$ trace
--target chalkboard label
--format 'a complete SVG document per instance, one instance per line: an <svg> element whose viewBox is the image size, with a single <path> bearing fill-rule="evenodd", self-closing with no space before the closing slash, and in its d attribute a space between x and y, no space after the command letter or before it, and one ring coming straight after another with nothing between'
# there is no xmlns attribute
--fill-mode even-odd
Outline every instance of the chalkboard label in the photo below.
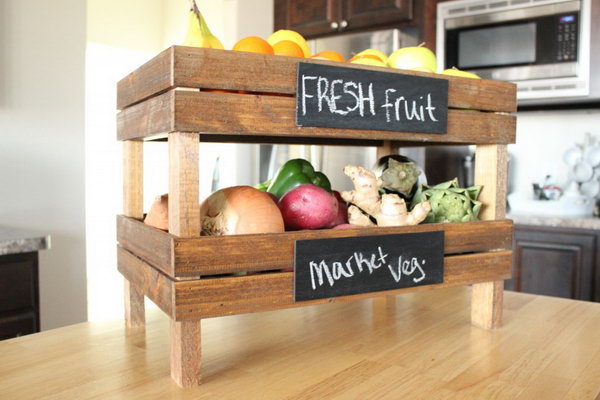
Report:
<svg viewBox="0 0 600 400"><path fill-rule="evenodd" d="M296 301L302 301L426 285L442 283L444 274L444 231L433 232L307 240L299 240L295 242L294 296Z"/></svg>
<svg viewBox="0 0 600 400"><path fill-rule="evenodd" d="M447 133L448 97L448 80L344 67L338 67L309 63L298 63L296 107L296 122L298 126L325 127L349 129L381 130L443 134Z"/></svg>

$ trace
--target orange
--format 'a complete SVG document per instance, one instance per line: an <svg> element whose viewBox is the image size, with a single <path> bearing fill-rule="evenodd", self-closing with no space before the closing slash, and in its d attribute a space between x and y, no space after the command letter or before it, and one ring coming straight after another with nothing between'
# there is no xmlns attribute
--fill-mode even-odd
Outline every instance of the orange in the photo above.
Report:
<svg viewBox="0 0 600 400"><path fill-rule="evenodd" d="M256 36L250 36L244 38L240 40L233 46L233 50L238 51L251 52L255 53L270 54L274 54L273 48L271 46L268 42L261 38Z"/></svg>
<svg viewBox="0 0 600 400"><path fill-rule="evenodd" d="M270 35L267 41L270 45L274 45L278 42L285 40L289 40L295 42L303 51L305 57L308 58L310 57L310 51L307 43L303 36L297 32L289 30L282 30L277 31Z"/></svg>
<svg viewBox="0 0 600 400"><path fill-rule="evenodd" d="M283 40L275 43L272 47L275 55L279 55L304 58L304 53L300 46L298 46L295 42L288 40Z"/></svg>
<svg viewBox="0 0 600 400"><path fill-rule="evenodd" d="M311 58L314 58L319 57L334 61L344 62L345 60L343 56L339 53L335 51L325 50L313 55Z"/></svg>
<svg viewBox="0 0 600 400"><path fill-rule="evenodd" d="M367 59L371 59L383 62L380 57L370 54L366 54L364 55L356 55L349 60L348 61L348 62L352 62L357 60L365 58Z"/></svg>

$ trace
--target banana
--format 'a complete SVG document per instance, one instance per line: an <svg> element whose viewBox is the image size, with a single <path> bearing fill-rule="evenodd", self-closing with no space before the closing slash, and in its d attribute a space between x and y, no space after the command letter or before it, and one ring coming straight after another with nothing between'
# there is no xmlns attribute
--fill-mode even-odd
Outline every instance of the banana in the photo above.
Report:
<svg viewBox="0 0 600 400"><path fill-rule="evenodd" d="M212 34L196 4L195 0L191 0L191 8L188 15L188 30L183 43L184 46L201 47L206 48L225 49L219 39Z"/></svg>

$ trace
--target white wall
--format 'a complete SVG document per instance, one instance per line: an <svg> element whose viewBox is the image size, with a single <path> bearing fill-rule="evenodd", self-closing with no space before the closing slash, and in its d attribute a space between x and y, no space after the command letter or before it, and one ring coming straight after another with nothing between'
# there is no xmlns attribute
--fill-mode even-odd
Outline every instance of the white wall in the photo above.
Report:
<svg viewBox="0 0 600 400"><path fill-rule="evenodd" d="M552 175L556 180L557 184L564 186L568 183L567 166L562 160L564 151L576 143L582 143L585 133L590 132L600 140L600 110L549 111L527 112L519 112L517 116L517 144L509 146L510 160L510 188L512 192L531 193L531 183L536 182L543 182L545 175Z"/></svg>
<svg viewBox="0 0 600 400"><path fill-rule="evenodd" d="M122 176L121 143L116 142L116 82L168 46L182 42L187 29L188 0L88 0L88 46L86 54L86 179L87 234L88 306L90 320L101 320L121 317L123 312L122 291L122 278L116 269L115 215L122 212ZM229 0L213 1L199 0L198 4L211 30L229 50L240 37L251 35L268 36L272 31L272 0ZM202 144L200 148L201 199L209 194L213 167L218 154L220 158L221 187L239 184L253 184L254 170L254 147L248 145ZM148 210L154 197L168 190L167 143L145 143L144 148L144 210Z"/></svg>
<svg viewBox="0 0 600 400"><path fill-rule="evenodd" d="M41 328L48 329L83 321L86 317L84 180L84 63L85 41L85 2L78 0L1 0L0 8L0 225L30 230L51 235L52 249L40 252Z"/></svg>

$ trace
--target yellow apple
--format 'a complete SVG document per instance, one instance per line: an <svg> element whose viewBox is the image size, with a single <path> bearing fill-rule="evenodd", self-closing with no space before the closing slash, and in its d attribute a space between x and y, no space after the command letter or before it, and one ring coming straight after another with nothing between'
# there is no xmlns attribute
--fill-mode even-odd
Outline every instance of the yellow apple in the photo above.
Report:
<svg viewBox="0 0 600 400"><path fill-rule="evenodd" d="M419 46L414 46L412 47L407 47L398 49L391 54L388 58L387 65L393 68L430 72L434 73L437 69L437 63L435 54L432 51L425 47Z"/></svg>
<svg viewBox="0 0 600 400"><path fill-rule="evenodd" d="M383 67L387 67L387 65L386 64L375 57L363 57L365 56L358 57L356 56L348 62L355 64L367 65Z"/></svg>
<svg viewBox="0 0 600 400"><path fill-rule="evenodd" d="M357 57L361 56L370 55L378 57L382 62L387 63L387 59L388 59L387 55L381 51L376 49L367 49L360 52L355 55Z"/></svg>
<svg viewBox="0 0 600 400"><path fill-rule="evenodd" d="M479 76L473 73L465 71L460 70L455 67L444 70L441 74L446 75L463 77L477 79L481 79Z"/></svg>

